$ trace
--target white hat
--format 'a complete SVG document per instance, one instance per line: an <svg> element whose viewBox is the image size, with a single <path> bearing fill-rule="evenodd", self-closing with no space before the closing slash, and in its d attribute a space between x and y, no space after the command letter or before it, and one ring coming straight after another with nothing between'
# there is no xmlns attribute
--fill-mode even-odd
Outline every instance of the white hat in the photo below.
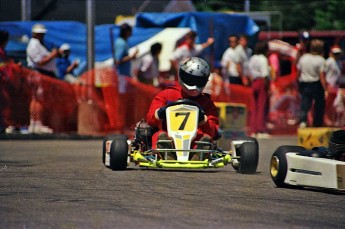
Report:
<svg viewBox="0 0 345 229"><path fill-rule="evenodd" d="M35 33L46 33L47 31L46 27L42 24L35 24L32 28L32 32Z"/></svg>
<svg viewBox="0 0 345 229"><path fill-rule="evenodd" d="M71 49L70 45L66 43L65 43L60 46L60 50L64 51L69 50Z"/></svg>
<svg viewBox="0 0 345 229"><path fill-rule="evenodd" d="M335 46L331 48L331 52L335 54L340 54L342 51L340 47L339 46Z"/></svg>

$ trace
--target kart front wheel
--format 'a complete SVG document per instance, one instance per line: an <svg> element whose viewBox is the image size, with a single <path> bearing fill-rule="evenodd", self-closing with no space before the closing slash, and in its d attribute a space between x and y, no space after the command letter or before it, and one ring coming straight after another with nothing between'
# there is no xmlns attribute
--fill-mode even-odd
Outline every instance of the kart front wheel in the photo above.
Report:
<svg viewBox="0 0 345 229"><path fill-rule="evenodd" d="M252 174L256 173L257 168L258 164L259 154L257 145L253 142L243 142L239 149L240 153L239 165L239 169L238 171L243 174Z"/></svg>
<svg viewBox="0 0 345 229"><path fill-rule="evenodd" d="M125 170L127 166L128 156L128 146L127 139L125 138L115 138L112 142L110 149L110 168L113 170Z"/></svg>
<svg viewBox="0 0 345 229"><path fill-rule="evenodd" d="M279 187L283 188L285 187L289 187L289 185L284 182L287 174L288 165L287 164L286 154L289 152L295 152L297 153L302 151L306 149L300 146L295 146L285 145L277 148L275 152L273 154L271 158L270 165L270 171L271 177L276 186Z"/></svg>
<svg viewBox="0 0 345 229"><path fill-rule="evenodd" d="M249 142L253 144L254 144L258 152L258 143L256 139L251 137L237 137L239 138L234 138L231 143L231 147L232 155L234 157L241 157L241 153L240 146L245 142ZM232 167L237 171L239 171L240 167L240 159L233 158L232 161Z"/></svg>
<svg viewBox="0 0 345 229"><path fill-rule="evenodd" d="M109 168L110 168L109 163L107 166L106 159L106 152L107 150L110 151L110 149L107 149L107 144L110 144L113 140L118 138L122 138L127 140L127 135L119 134L110 134L112 135L108 135L103 139L102 150L102 161L105 166Z"/></svg>

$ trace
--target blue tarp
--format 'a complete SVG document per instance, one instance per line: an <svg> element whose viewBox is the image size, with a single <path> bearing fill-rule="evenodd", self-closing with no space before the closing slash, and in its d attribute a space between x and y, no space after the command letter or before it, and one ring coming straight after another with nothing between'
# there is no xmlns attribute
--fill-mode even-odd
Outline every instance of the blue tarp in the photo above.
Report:
<svg viewBox="0 0 345 229"><path fill-rule="evenodd" d="M67 21L60 21L56 22L46 21L41 21L37 22L32 21L28 22L0 22L0 30L7 30L10 35L10 40L6 48L9 55L13 55L17 57L21 57L25 63L26 46L27 48L28 41L31 36L31 28L36 23L40 23L45 25L48 31L44 39L47 47L49 49L56 47L60 47L63 43L69 43L71 46L71 59L77 58L81 60L81 66L77 69L76 73L79 74L85 69L87 56L87 29L85 24L77 22ZM115 40L119 35L119 27L115 25L100 25L95 27L95 61L99 62L104 61L112 57L110 35L111 31ZM128 40L130 48L148 39L161 31L161 28L133 28L133 36Z"/></svg>
<svg viewBox="0 0 345 229"><path fill-rule="evenodd" d="M188 27L198 32L198 37L197 43L205 42L208 37L214 37L216 41L213 49L208 49L205 54L214 55L214 60L219 60L228 45L227 37L231 34L245 34L251 36L258 32L258 28L254 21L248 16L242 15L218 13L191 12L193 13L141 13L136 15L136 25L133 29L133 34L128 41L130 48L148 39L168 27ZM80 73L85 69L87 54L87 32L86 25L82 23L70 21L38 21L47 27L48 31L45 37L45 42L48 48L58 47L64 43L68 43L72 46L71 58L77 58L81 60L81 65L77 72ZM5 50L10 54L21 55L25 57L25 52L28 40L31 36L31 29L34 24L39 22L32 21L28 22L0 22L0 30L7 30L10 34L10 40ZM119 27L115 25L100 25L95 27L95 61L99 62L104 61L112 57L110 35L111 31L115 40L119 35Z"/></svg>

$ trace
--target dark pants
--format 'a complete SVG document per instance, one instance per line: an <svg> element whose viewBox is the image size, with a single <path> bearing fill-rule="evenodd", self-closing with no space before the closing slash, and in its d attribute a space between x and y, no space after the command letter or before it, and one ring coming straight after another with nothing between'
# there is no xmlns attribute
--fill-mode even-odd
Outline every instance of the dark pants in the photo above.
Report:
<svg viewBox="0 0 345 229"><path fill-rule="evenodd" d="M301 96L300 122L304 122L307 123L307 117L308 113L312 106L312 105L314 101L313 123L313 127L319 127L323 126L323 121L325 106L325 99L324 90L322 86L320 81L316 81L318 82L305 83L307 82L300 82L299 85L299 89Z"/></svg>
<svg viewBox="0 0 345 229"><path fill-rule="evenodd" d="M49 76L53 78L57 78L56 74L54 72L45 70L43 69L36 68L37 71L45 75Z"/></svg>
<svg viewBox="0 0 345 229"><path fill-rule="evenodd" d="M229 76L230 85L231 84L243 85L243 84L242 80L240 76Z"/></svg>

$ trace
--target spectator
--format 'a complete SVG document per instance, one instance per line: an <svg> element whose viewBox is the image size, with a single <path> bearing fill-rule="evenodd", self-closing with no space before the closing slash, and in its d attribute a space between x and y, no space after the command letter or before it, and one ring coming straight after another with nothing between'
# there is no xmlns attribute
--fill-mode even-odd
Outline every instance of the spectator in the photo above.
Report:
<svg viewBox="0 0 345 229"><path fill-rule="evenodd" d="M137 49L133 54L129 54L129 47L127 42L129 38L132 34L132 27L126 23L125 23L120 26L120 33L119 37L115 40L115 62L119 76L119 91L122 95L123 94L127 91L127 82L125 78L122 77L130 77L131 75L131 61L136 58L138 51Z"/></svg>
<svg viewBox="0 0 345 229"><path fill-rule="evenodd" d="M301 96L300 126L302 128L307 126L307 117L310 110L314 101L313 123L312 126L319 127L323 125L323 120L325 108L325 93L326 89L325 70L325 66L326 62L323 56L324 49L324 42L317 39L312 39L310 45L310 53L306 53L302 55L297 64L297 73L299 84L299 89Z"/></svg>
<svg viewBox="0 0 345 229"><path fill-rule="evenodd" d="M139 81L147 84L151 84L155 86L158 86L159 84L158 80L160 72L159 71L159 54L161 53L162 45L161 43L156 43L151 46L150 52L151 53L144 56L139 64L137 75Z"/></svg>
<svg viewBox="0 0 345 229"><path fill-rule="evenodd" d="M0 30L0 64L4 63L9 60L8 59L8 58L6 54L5 48L8 42L9 38L9 34L8 32L4 30Z"/></svg>
<svg viewBox="0 0 345 229"><path fill-rule="evenodd" d="M248 85L248 77L249 73L248 68L248 63L249 59L252 55L252 49L248 47L248 37L245 35L240 35L239 38L239 44L236 46L235 51L237 54L242 71L240 74L243 81L244 85Z"/></svg>
<svg viewBox="0 0 345 229"><path fill-rule="evenodd" d="M301 56L306 53L309 52L310 46L310 42L311 38L309 32L305 31L300 31L298 34L299 39L299 43L296 44L295 47L297 50L297 55L294 61L295 66L298 62Z"/></svg>
<svg viewBox="0 0 345 229"><path fill-rule="evenodd" d="M55 78L57 78L56 73L56 67L55 58L60 54L59 50L54 48L50 53L44 44L44 37L47 31L44 25L40 24L35 24L32 28L32 37L29 42L26 50L27 54L27 60L28 66L36 70L45 75Z"/></svg>
<svg viewBox="0 0 345 229"><path fill-rule="evenodd" d="M154 127L161 127L161 130L155 133L152 138L153 148L156 148L157 140L163 140L168 138L166 126L165 115L166 105L180 99L189 99L198 103L203 110L199 112L199 127L197 133L197 135L192 144L196 147L195 142L199 140L211 142L217 135L219 122L218 117L218 112L216 107L208 95L203 94L202 92L209 78L210 72L208 64L203 60L197 57L193 57L186 60L180 65L179 73L178 84L171 86L157 94L150 105L149 111L146 117L148 124ZM157 148L163 148L158 145Z"/></svg>
<svg viewBox="0 0 345 229"><path fill-rule="evenodd" d="M28 66L32 68L45 75L49 76L53 78L57 78L56 73L56 64L55 59L60 53L58 49L54 49L50 52L48 51L43 42L45 34L47 30L44 25L40 24L35 24L32 28L32 36L27 47L27 58ZM29 79L32 87L32 96L30 104L30 124L28 128L29 133L36 133L38 134L51 133L54 131L47 126L43 125L42 121L43 119L43 107L44 97L43 99L44 91L43 87L41 84L41 79L38 75L34 75Z"/></svg>
<svg viewBox="0 0 345 229"><path fill-rule="evenodd" d="M58 78L62 80L64 80L71 83L75 83L77 80L76 76L73 74L73 70L79 66L79 61L75 59L72 63L70 59L69 59L71 51L71 49L70 45L65 43L61 45L59 49L61 53L61 55L57 58L56 63L58 71Z"/></svg>
<svg viewBox="0 0 345 229"><path fill-rule="evenodd" d="M258 137L267 137L269 136L266 129L266 124L268 120L269 96L270 74L270 68L269 63L267 58L268 52L268 42L264 41L261 41L256 44L255 51L254 55L249 59L249 64L248 64L251 82L253 91L252 94L252 106L250 114L250 126L252 135Z"/></svg>
<svg viewBox="0 0 345 229"><path fill-rule="evenodd" d="M201 44L195 44L195 40L198 34L194 31L189 31L191 32L187 33L182 44L177 47L173 53L173 54L170 60L171 61L172 69L172 73L174 76L176 80L177 78L177 72L179 68L179 64L188 58L193 57L199 56L204 49L210 46L215 42L214 38L208 38L206 42Z"/></svg>
<svg viewBox="0 0 345 229"><path fill-rule="evenodd" d="M221 64L223 69L223 77L226 79L224 80L229 82L232 84L243 85L242 65L241 65L238 54L235 50L238 44L238 37L235 35L230 35L228 39L229 39L229 47L224 53L221 60Z"/></svg>
<svg viewBox="0 0 345 229"><path fill-rule="evenodd" d="M9 60L6 54L5 48L8 42L9 38L9 34L7 31L1 30L0 31L0 133L4 133L7 125L5 120L4 113L5 110L8 105L9 102L8 95L5 89L5 83L8 79L5 68L4 67L5 63Z"/></svg>
<svg viewBox="0 0 345 229"><path fill-rule="evenodd" d="M339 66L338 61L342 52L341 48L338 46L333 46L330 50L328 59L326 61L325 74L326 72L327 91L328 93L326 101L326 107L325 112L326 110L325 119L325 124L329 126L332 126L336 118L336 115L333 108L333 104L336 97L339 86L338 82L339 80L341 75L341 71Z"/></svg>

